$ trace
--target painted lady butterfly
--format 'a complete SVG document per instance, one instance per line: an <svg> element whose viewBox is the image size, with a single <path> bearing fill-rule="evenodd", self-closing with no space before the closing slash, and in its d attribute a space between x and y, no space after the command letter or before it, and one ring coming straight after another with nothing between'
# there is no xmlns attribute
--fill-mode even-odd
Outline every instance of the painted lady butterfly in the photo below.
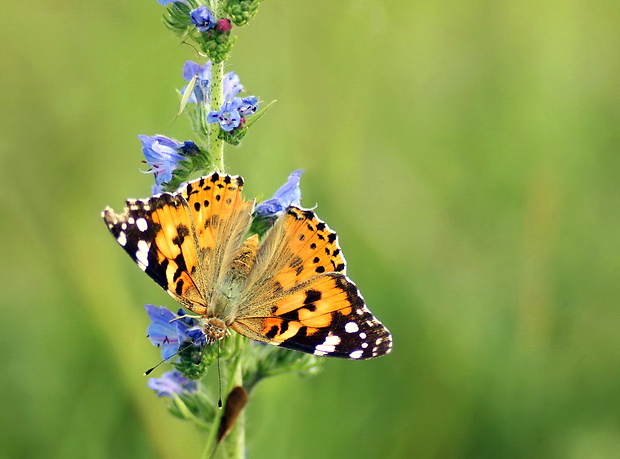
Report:
<svg viewBox="0 0 620 459"><path fill-rule="evenodd" d="M243 181L242 177L214 174L189 182L176 193L163 193L144 200L128 200L123 214L117 214L109 208L103 212L103 217L111 233L139 267L181 304L203 318L205 334L210 341L221 339L229 333L228 328L254 340L316 355L358 359L374 358L390 352L392 341L390 333L368 310L357 288L345 274L345 260L338 245L336 234L310 210L291 206L277 219L261 241L256 234L248 236L253 216L254 201L245 201L241 195Z"/></svg>

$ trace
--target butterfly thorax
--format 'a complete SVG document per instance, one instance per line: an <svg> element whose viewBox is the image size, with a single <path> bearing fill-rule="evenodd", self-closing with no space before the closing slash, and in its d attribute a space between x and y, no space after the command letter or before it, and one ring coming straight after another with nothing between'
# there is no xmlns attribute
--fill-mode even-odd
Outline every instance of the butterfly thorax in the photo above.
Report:
<svg viewBox="0 0 620 459"><path fill-rule="evenodd" d="M215 340L225 337L227 332L227 328L233 323L236 316L240 295L246 280L256 261L259 240L257 234L246 240L238 250L225 273L225 278L221 288L216 293L212 301L211 314L205 317L204 329L206 335L211 337Z"/></svg>

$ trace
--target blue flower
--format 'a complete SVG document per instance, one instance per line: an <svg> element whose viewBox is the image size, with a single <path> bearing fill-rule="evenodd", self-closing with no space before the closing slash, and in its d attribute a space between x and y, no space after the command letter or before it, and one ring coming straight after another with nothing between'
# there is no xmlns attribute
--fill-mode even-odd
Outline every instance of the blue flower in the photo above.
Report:
<svg viewBox="0 0 620 459"><path fill-rule="evenodd" d="M223 88L224 98L225 102L231 102L237 94L238 94L245 88L240 83L240 79L237 74L233 71L226 74L223 79Z"/></svg>
<svg viewBox="0 0 620 459"><path fill-rule="evenodd" d="M153 173L155 177L155 181L158 188L172 179L172 174L177 165L183 158L181 152L185 144L161 135L150 136L138 135L143 147L142 150L149 168L145 173Z"/></svg>
<svg viewBox="0 0 620 459"><path fill-rule="evenodd" d="M188 103L205 102L209 102L211 87L211 68L212 64L210 60L202 66L194 61L189 60L184 63L182 72L184 81L190 82L195 75L197 77L193 92L188 99ZM233 71L226 74L223 79L223 93L225 102L231 102L244 88L237 74ZM188 85L182 88L181 93L184 94Z"/></svg>
<svg viewBox="0 0 620 459"><path fill-rule="evenodd" d="M238 110L243 117L249 116L253 114L257 111L259 102L257 97L253 96L249 96L242 99L241 100Z"/></svg>
<svg viewBox="0 0 620 459"><path fill-rule="evenodd" d="M164 6L169 4L172 3L180 2L181 3L186 3L186 0L157 0L159 4Z"/></svg>
<svg viewBox="0 0 620 459"><path fill-rule="evenodd" d="M197 30L201 32L205 32L213 28L218 24L215 17L211 11L204 5L200 5L196 10L191 11L190 16L191 22L195 25Z"/></svg>
<svg viewBox="0 0 620 459"><path fill-rule="evenodd" d="M219 111L213 111L208 114L207 119L208 123L212 124L215 123L219 123L221 128L226 131L231 131L241 124L242 117L239 111L240 101L239 97L232 100L232 101L224 103Z"/></svg>
<svg viewBox="0 0 620 459"><path fill-rule="evenodd" d="M178 315L163 307L157 307L153 305L146 305L145 308L151 321L147 330L147 336L153 345L161 348L162 357L165 361L175 355L179 350L182 343L189 342L196 346L201 346L206 343L206 338L199 325L198 321L188 317L178 318L184 314L182 309L179 310Z"/></svg>
<svg viewBox="0 0 620 459"><path fill-rule="evenodd" d="M256 214L262 217L276 217L281 215L290 205L300 206L301 192L299 185L300 181L300 177L304 170L299 169L291 173L286 183L276 191L272 198L259 204L256 208Z"/></svg>
<svg viewBox="0 0 620 459"><path fill-rule="evenodd" d="M197 101L206 102L209 100L210 94L211 68L211 61L207 61L203 66L188 59L185 63L182 71L184 80L188 82L195 76L197 77L193 92L188 101L190 103L196 103ZM180 91L183 95L187 87L187 85Z"/></svg>
<svg viewBox="0 0 620 459"><path fill-rule="evenodd" d="M166 396L172 398L174 394L179 395L192 393L197 390L197 385L196 381L191 380L183 376L183 374L178 370L173 370L163 374L161 378L150 378L148 382L148 387L156 391L159 397Z"/></svg>

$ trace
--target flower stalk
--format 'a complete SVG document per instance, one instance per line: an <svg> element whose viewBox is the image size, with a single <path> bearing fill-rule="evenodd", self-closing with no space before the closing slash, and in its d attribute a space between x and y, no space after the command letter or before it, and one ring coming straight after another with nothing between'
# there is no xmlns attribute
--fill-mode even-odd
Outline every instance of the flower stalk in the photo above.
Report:
<svg viewBox="0 0 620 459"><path fill-rule="evenodd" d="M256 13L261 0L157 0L165 8L164 23L182 41L189 44L205 58L202 62L186 61L181 73L187 84L181 91L181 100L177 115L188 114L198 137L195 141L180 141L162 135L140 136L148 170L156 180L151 193L174 192L194 175L214 172L225 172L225 144L238 145L256 122L271 106L273 102L259 109L259 98L252 95L239 95L245 90L236 72L224 73L225 63L236 37L230 34L233 28L245 25ZM147 305L146 310L151 320L147 334L150 341L161 350L163 360L171 363L174 369L157 378L150 378L149 385L159 396L171 398L170 413L193 423L207 433L202 457L240 459L245 456L245 405L252 390L264 378L288 372L311 374L317 372L318 364L314 356L251 342L238 333L214 343L205 335L201 321L186 315L182 309L175 313L163 307ZM299 205L301 196L299 185L302 170L292 172L288 181L268 200L258 205L250 231L262 237L289 205ZM213 385L201 383L208 372L216 373L223 386L221 394L215 395ZM224 407L217 407L221 396Z"/></svg>
<svg viewBox="0 0 620 459"><path fill-rule="evenodd" d="M218 123L208 124L210 127L210 132L209 136L210 142L210 148L214 169L220 172L225 172L224 157L224 143L220 136L221 127ZM212 64L211 81L211 111L217 111L221 110L223 103L223 85L224 63L221 62Z"/></svg>

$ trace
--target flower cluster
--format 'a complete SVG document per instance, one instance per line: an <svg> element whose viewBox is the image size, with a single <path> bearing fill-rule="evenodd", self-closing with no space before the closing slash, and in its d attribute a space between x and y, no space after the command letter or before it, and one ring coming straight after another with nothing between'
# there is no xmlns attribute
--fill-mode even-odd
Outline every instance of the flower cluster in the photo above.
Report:
<svg viewBox="0 0 620 459"><path fill-rule="evenodd" d="M254 96L249 96L242 98L237 96L244 88L236 72L228 72L222 80L224 101L219 110L211 110L206 118L209 124L219 123L222 130L229 132L243 125L247 117L254 114L258 110L259 100ZM184 63L182 72L184 80L190 83L195 80L192 92L188 99L188 103L200 103L207 104L211 95L211 72L212 64L209 60L204 66L189 60ZM180 92L184 95L190 85L186 85Z"/></svg>
<svg viewBox="0 0 620 459"><path fill-rule="evenodd" d="M256 12L259 2L255 0L242 0L243 7L235 0L227 0L226 6L222 11L231 17L217 17L213 11L203 4L199 5L196 0L157 0L161 5L168 7L164 16L164 21L169 28L179 36L193 40L202 53L206 55L215 62L221 62L228 58L229 53L237 37L231 37L233 21L236 25L244 25Z"/></svg>

